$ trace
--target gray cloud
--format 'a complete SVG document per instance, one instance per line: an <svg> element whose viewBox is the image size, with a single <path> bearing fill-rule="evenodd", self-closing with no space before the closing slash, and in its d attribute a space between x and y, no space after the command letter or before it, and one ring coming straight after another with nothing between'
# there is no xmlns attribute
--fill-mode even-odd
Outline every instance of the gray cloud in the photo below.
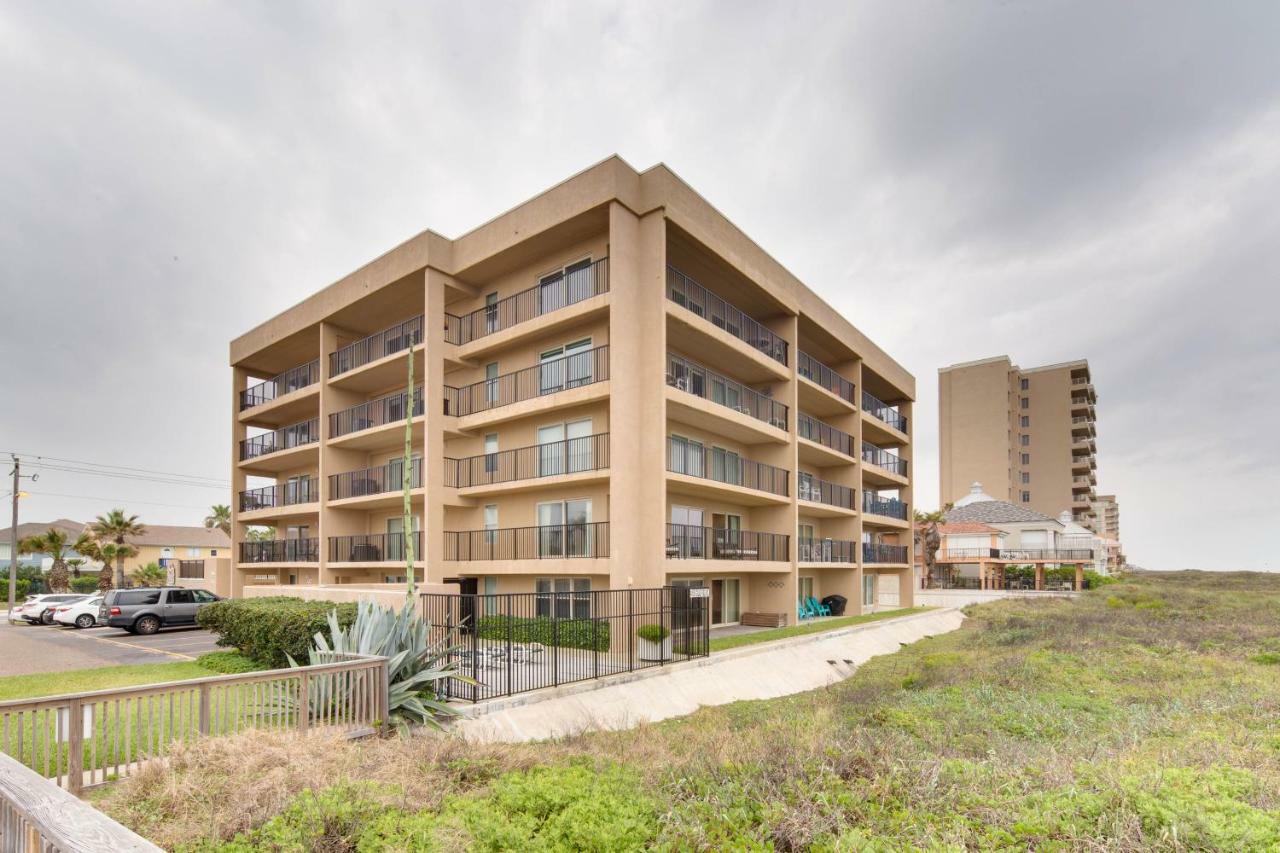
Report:
<svg viewBox="0 0 1280 853"><path fill-rule="evenodd" d="M219 4L198 6L10 2L0 8L0 92L8 128L0 140L0 292L5 310L2 448L226 478L228 465L226 345L231 338L426 226L457 234L616 150L637 166L665 162L918 375L918 502L936 502L936 367L1005 351L1024 365L1088 356L1100 391L1100 487L1119 492L1128 551L1144 565L1233 567L1271 562L1256 532L1274 526L1279 469L1271 425L1280 420L1275 241L1280 170L1280 8L1267 3L764 4ZM155 522L193 521L218 492L48 473L23 507L26 518L91 515L117 499Z"/></svg>

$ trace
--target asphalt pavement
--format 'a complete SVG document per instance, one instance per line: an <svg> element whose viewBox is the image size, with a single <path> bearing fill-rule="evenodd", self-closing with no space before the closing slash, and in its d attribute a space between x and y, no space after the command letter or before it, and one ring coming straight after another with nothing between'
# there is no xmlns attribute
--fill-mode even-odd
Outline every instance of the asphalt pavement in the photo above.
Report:
<svg viewBox="0 0 1280 853"><path fill-rule="evenodd" d="M0 624L0 676L54 672L110 666L195 660L202 653L217 650L215 638L210 632L197 627L165 629L151 636L132 635L118 628L102 627L79 629L71 627L11 624L5 619Z"/></svg>

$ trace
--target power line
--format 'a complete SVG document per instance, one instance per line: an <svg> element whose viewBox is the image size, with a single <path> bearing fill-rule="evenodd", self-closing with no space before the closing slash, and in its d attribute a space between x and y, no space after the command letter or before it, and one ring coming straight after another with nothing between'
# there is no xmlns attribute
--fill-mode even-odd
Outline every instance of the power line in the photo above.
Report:
<svg viewBox="0 0 1280 853"><path fill-rule="evenodd" d="M105 497L55 493L39 491L41 492L27 492L33 497L52 497L89 500L108 502L122 502L119 497ZM207 511L210 507L204 506L173 504L129 499L125 502L131 505L136 504Z"/></svg>
<svg viewBox="0 0 1280 853"><path fill-rule="evenodd" d="M29 467L41 470L55 471L89 475L125 480L156 483L217 490L221 491L231 488L229 483L222 484L156 477L134 474L116 473L85 468L38 463L29 463Z"/></svg>
<svg viewBox="0 0 1280 853"><path fill-rule="evenodd" d="M28 457L32 463L52 462L80 466L86 466L132 473L156 475L168 477L210 481L216 483L226 483L227 481L214 477L187 474L175 472L87 461L29 453L21 453L14 451L3 451L8 454Z"/></svg>

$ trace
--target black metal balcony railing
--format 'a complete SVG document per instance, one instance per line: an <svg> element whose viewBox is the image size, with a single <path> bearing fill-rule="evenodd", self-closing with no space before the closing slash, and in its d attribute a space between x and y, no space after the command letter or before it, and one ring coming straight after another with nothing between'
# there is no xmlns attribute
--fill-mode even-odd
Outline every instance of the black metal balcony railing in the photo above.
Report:
<svg viewBox="0 0 1280 853"><path fill-rule="evenodd" d="M864 491L863 496L863 511L867 513L890 517L904 520L908 519L907 504L899 499L883 497L872 492Z"/></svg>
<svg viewBox="0 0 1280 853"><path fill-rule="evenodd" d="M609 291L608 258L593 262L572 266L558 276L545 278L533 287L461 316L446 314L445 342L461 345Z"/></svg>
<svg viewBox="0 0 1280 853"><path fill-rule="evenodd" d="M329 354L330 377L337 376L389 355L408 349L421 343L423 339L423 316L419 315L343 347Z"/></svg>
<svg viewBox="0 0 1280 853"><path fill-rule="evenodd" d="M834 370L801 350L798 355L797 369L799 374L852 404L855 404L855 385Z"/></svg>
<svg viewBox="0 0 1280 853"><path fill-rule="evenodd" d="M856 563L857 543L846 540L824 539L810 539L800 538L798 542L798 561L806 563Z"/></svg>
<svg viewBox="0 0 1280 853"><path fill-rule="evenodd" d="M868 543L862 542L863 562L876 564L899 563L907 563L908 546L880 543Z"/></svg>
<svg viewBox="0 0 1280 853"><path fill-rule="evenodd" d="M797 430L799 437L804 438L835 450L848 456L853 456L853 446L854 440L852 436L830 425L804 413L799 413L797 420Z"/></svg>
<svg viewBox="0 0 1280 853"><path fill-rule="evenodd" d="M445 559L463 561L490 560L584 558L604 557L609 555L609 522L583 522L555 525L444 532Z"/></svg>
<svg viewBox="0 0 1280 853"><path fill-rule="evenodd" d="M668 559L704 559L758 561L789 561L789 535L733 529L704 527L668 523L666 554Z"/></svg>
<svg viewBox="0 0 1280 853"><path fill-rule="evenodd" d="M335 536L329 537L329 560L333 562L394 562L407 560L406 541L403 533L382 533L374 534ZM423 560L420 531L413 531L410 538L413 548L415 562Z"/></svg>
<svg viewBox="0 0 1280 853"><path fill-rule="evenodd" d="M600 433L592 435L459 459L445 458L444 485L449 487L464 488L606 469L609 465L609 433Z"/></svg>
<svg viewBox="0 0 1280 853"><path fill-rule="evenodd" d="M329 475L329 500L337 500L375 495L402 490L403 486L404 465L401 459L384 465ZM409 470L410 478L410 488L416 489L422 487L422 458L411 458Z"/></svg>
<svg viewBox="0 0 1280 853"><path fill-rule="evenodd" d="M551 394L608 380L609 376L608 346L604 345L540 363L534 366L459 388L445 387L445 414L463 416L478 413Z"/></svg>
<svg viewBox="0 0 1280 853"><path fill-rule="evenodd" d="M317 417L256 436L245 439L240 442L240 460L244 461L280 451L294 448L318 442L319 438L319 422Z"/></svg>
<svg viewBox="0 0 1280 853"><path fill-rule="evenodd" d="M748 344L773 359L784 365L788 364L788 345L786 341L754 319L673 267L667 266L668 298Z"/></svg>
<svg viewBox="0 0 1280 853"><path fill-rule="evenodd" d="M304 479L265 487L247 490L240 492L239 511L244 512L307 503L319 500L318 484L313 479Z"/></svg>
<svg viewBox="0 0 1280 853"><path fill-rule="evenodd" d="M969 560L988 560L1064 561L1091 560L1094 553L1092 549L1005 549L983 548L965 548L961 549L942 549L937 552L938 562L951 562Z"/></svg>
<svg viewBox="0 0 1280 853"><path fill-rule="evenodd" d="M904 433L907 433L907 418L894 407L864 390L862 394L862 409L884 423Z"/></svg>
<svg viewBox="0 0 1280 853"><path fill-rule="evenodd" d="M334 438L391 423L403 422L406 416L407 393L400 392L360 404L329 415L329 427L330 437ZM423 415L423 387L420 385L415 388L412 416L417 417Z"/></svg>
<svg viewBox="0 0 1280 853"><path fill-rule="evenodd" d="M319 359L290 369L270 379L240 391L240 411L260 405L319 382L320 378Z"/></svg>
<svg viewBox="0 0 1280 853"><path fill-rule="evenodd" d="M786 497L789 493L789 473L786 469L768 464L745 459L736 454L719 448L713 448L669 438L667 452L667 471L743 487Z"/></svg>
<svg viewBox="0 0 1280 853"><path fill-rule="evenodd" d="M864 441L862 448L862 458L864 462L877 466L892 473L905 477L907 473L907 462L895 454Z"/></svg>
<svg viewBox="0 0 1280 853"><path fill-rule="evenodd" d="M854 509L855 492L853 488L825 480L806 472L799 472L797 476L798 484L798 498L802 500L849 509Z"/></svg>
<svg viewBox="0 0 1280 853"><path fill-rule="evenodd" d="M241 563L294 562L319 562L318 538L306 538L284 539L241 542L239 546L239 558Z"/></svg>
<svg viewBox="0 0 1280 853"><path fill-rule="evenodd" d="M742 413L783 430L788 429L788 406L696 363L675 355L667 354L667 384L678 389Z"/></svg>

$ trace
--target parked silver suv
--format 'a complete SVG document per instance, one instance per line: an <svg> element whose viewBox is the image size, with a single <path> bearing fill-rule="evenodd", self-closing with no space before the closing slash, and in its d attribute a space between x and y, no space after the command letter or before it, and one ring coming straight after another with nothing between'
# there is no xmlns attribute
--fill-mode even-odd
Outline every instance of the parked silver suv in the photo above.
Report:
<svg viewBox="0 0 1280 853"><path fill-rule="evenodd" d="M112 627L122 628L131 633L154 634L162 627L195 625L197 611L203 606L218 600L218 596L204 590L179 587L148 587L108 591L99 609L99 620Z"/></svg>

